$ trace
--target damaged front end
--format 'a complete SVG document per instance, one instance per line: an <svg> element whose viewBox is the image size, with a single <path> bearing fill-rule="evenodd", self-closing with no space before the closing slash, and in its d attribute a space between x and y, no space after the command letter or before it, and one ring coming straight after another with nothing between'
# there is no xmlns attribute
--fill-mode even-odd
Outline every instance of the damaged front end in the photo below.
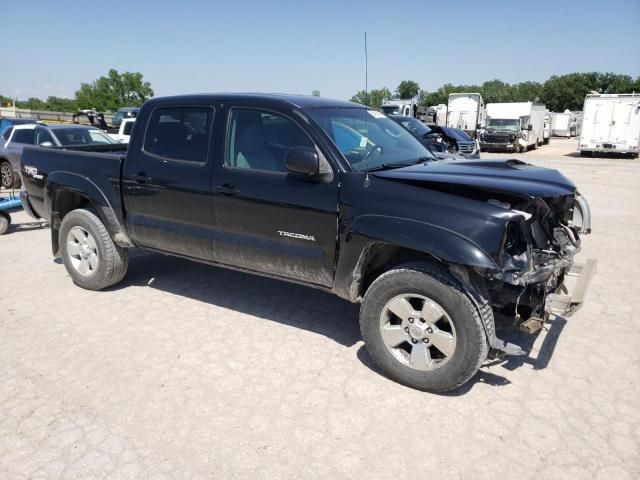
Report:
<svg viewBox="0 0 640 480"><path fill-rule="evenodd" d="M488 292L494 311L499 315L515 318L523 331L534 333L541 328L550 315L569 316L581 306L587 288L596 267L595 260L588 260L582 264L575 263L574 258L581 250L581 235L591 232L591 216L587 202L579 193L546 198L536 198L518 201L516 205L504 204L504 207L521 213L521 220L511 222L507 225L500 256L501 271L490 275Z"/></svg>

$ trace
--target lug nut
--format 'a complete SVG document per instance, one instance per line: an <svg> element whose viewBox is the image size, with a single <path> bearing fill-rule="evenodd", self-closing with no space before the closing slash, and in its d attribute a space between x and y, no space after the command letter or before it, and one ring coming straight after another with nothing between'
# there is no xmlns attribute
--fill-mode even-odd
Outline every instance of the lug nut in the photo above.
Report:
<svg viewBox="0 0 640 480"><path fill-rule="evenodd" d="M406 326L404 330L406 330L404 331L408 333L409 332L409 328L407 327Z"/></svg>
<svg viewBox="0 0 640 480"><path fill-rule="evenodd" d="M412 338L412 343L415 343L413 344L417 343L417 340L415 338Z"/></svg>
<svg viewBox="0 0 640 480"><path fill-rule="evenodd" d="M414 323L414 318L410 318L408 319L409 323Z"/></svg>
<svg viewBox="0 0 640 480"><path fill-rule="evenodd" d="M428 329L427 327L427 331L429 334L433 333L433 330L430 326Z"/></svg>
<svg viewBox="0 0 640 480"><path fill-rule="evenodd" d="M429 343L429 339L428 338L424 338L423 341L423 342L427 344Z"/></svg>

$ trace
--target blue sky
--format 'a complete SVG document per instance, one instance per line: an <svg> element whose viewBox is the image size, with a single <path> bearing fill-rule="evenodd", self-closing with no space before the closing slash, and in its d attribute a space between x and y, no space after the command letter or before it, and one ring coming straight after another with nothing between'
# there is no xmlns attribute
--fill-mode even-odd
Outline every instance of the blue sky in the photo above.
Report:
<svg viewBox="0 0 640 480"><path fill-rule="evenodd" d="M472 84L495 78L511 82L530 80L543 81L551 75L580 71L607 71L640 76L640 0L577 1L571 0L433 2L429 1L265 1L140 1L0 0L0 33L4 39L0 72L0 94L19 97L72 96L81 83L94 80L112 68L142 72L158 95L200 92L233 91L264 91L308 94L316 88L326 97L347 98L364 87L363 35L367 30L369 53L369 88L388 87L393 90L403 78L417 81L423 89L434 90L446 82Z"/></svg>

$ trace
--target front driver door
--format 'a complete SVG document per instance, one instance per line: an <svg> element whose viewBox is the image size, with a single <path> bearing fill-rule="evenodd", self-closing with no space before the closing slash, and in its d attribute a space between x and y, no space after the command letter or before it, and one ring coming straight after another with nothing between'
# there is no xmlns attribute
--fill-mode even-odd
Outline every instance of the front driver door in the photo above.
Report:
<svg viewBox="0 0 640 480"><path fill-rule="evenodd" d="M332 286L337 232L338 183L336 178L329 182L313 181L301 175L287 172L284 162L288 149L297 146L316 147L305 130L296 121L281 113L263 110L236 107L230 109L227 118L225 148L220 150L214 171L213 202L215 228L213 247L214 259L220 263L324 286Z"/></svg>

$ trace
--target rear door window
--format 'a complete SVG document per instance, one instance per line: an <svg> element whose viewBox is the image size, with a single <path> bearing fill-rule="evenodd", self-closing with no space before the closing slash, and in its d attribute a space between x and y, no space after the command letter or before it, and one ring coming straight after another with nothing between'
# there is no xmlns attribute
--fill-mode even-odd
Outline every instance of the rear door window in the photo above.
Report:
<svg viewBox="0 0 640 480"><path fill-rule="evenodd" d="M166 159L202 163L206 162L207 158L210 135L214 112L212 108L206 107L171 107L169 108L157 108L152 114L147 127L144 146L144 151L151 155Z"/></svg>
<svg viewBox="0 0 640 480"><path fill-rule="evenodd" d="M16 129L13 136L12 141L14 143L27 144L31 145L35 144L35 128L30 128L28 129Z"/></svg>

